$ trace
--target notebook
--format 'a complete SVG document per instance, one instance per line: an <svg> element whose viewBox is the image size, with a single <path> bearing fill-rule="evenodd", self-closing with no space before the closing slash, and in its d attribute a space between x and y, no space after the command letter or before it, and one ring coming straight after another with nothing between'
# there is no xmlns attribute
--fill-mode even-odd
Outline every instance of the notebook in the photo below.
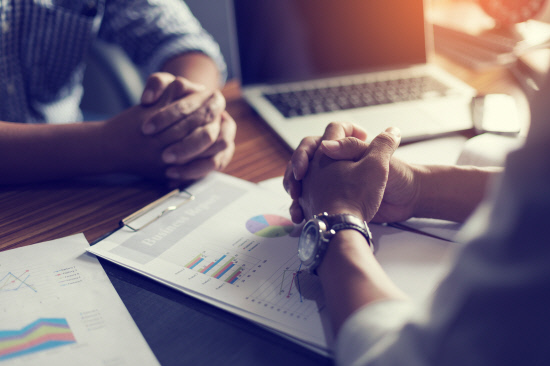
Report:
<svg viewBox="0 0 550 366"><path fill-rule="evenodd" d="M236 71L241 81L244 98L291 148L296 148L303 137L322 134L327 124L332 121L351 121L364 127L369 133L369 139L390 126L396 126L401 129L404 141L412 141L456 131L472 128L470 104L476 90L428 61L428 55L432 48L432 28L425 22L423 0L233 0L234 29L238 52Z"/></svg>

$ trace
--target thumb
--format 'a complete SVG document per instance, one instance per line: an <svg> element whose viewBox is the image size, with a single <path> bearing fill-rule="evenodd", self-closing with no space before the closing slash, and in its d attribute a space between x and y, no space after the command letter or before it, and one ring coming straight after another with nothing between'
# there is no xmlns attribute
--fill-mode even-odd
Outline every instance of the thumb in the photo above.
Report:
<svg viewBox="0 0 550 366"><path fill-rule="evenodd" d="M377 151L380 156L385 159L389 160L398 147L400 143L401 139L401 133L399 129L395 127L388 127L385 132L381 133L373 139L369 147L370 150Z"/></svg>
<svg viewBox="0 0 550 366"><path fill-rule="evenodd" d="M157 102L162 93L171 82L175 79L174 75L168 73L162 72L158 72L153 74L148 77L141 96L141 105L149 105L153 104Z"/></svg>
<svg viewBox="0 0 550 366"><path fill-rule="evenodd" d="M329 157L336 160L359 160L363 156L369 146L364 142L357 138L353 137L347 137L339 140L325 140L321 142L321 147L323 152Z"/></svg>
<svg viewBox="0 0 550 366"><path fill-rule="evenodd" d="M141 104L145 106L153 104L164 98L164 103L167 103L185 96L191 93L201 91L205 89L204 86L195 83L181 77L176 77L170 73L162 72L157 72L148 77L141 98Z"/></svg>

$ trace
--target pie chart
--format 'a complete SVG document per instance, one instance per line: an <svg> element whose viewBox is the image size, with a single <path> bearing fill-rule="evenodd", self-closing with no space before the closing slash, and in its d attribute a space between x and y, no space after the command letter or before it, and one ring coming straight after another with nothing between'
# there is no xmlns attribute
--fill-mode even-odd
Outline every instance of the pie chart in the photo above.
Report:
<svg viewBox="0 0 550 366"><path fill-rule="evenodd" d="M258 236L266 238L273 238L282 237L291 234L296 228L290 220L281 216L269 214L254 216L246 222L246 227L248 231Z"/></svg>

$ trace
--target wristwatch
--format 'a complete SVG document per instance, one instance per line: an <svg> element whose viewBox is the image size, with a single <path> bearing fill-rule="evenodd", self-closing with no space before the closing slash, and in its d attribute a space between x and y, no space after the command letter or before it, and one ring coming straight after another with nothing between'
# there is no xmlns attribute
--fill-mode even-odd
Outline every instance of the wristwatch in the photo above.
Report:
<svg viewBox="0 0 550 366"><path fill-rule="evenodd" d="M304 225L299 239L298 250L298 256L301 261L303 266L311 273L316 274L316 270L322 261L326 252L330 241L335 234L341 230L351 229L360 232L365 238L371 250L375 251L372 235L365 221L351 214L341 214L329 215L324 212L315 216Z"/></svg>

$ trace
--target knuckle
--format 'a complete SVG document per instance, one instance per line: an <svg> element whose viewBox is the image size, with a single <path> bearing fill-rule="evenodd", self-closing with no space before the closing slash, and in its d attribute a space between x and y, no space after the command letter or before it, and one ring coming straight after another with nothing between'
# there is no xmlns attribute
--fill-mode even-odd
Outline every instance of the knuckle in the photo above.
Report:
<svg viewBox="0 0 550 366"><path fill-rule="evenodd" d="M213 130L212 132L212 129L205 128L200 130L199 135L199 139L203 144L210 145L214 143L216 139L217 135L216 137Z"/></svg>
<svg viewBox="0 0 550 366"><path fill-rule="evenodd" d="M181 94L185 92L186 90L186 81L184 78L177 76L171 84L172 87L175 94Z"/></svg>
<svg viewBox="0 0 550 366"><path fill-rule="evenodd" d="M214 169L218 171L224 170L228 163L224 158L225 157L221 154L218 154L214 159Z"/></svg>
<svg viewBox="0 0 550 366"><path fill-rule="evenodd" d="M147 79L146 83L148 84L152 83L155 84L159 84L162 82L162 78L160 73L157 72L150 75L149 76Z"/></svg>
<svg viewBox="0 0 550 366"><path fill-rule="evenodd" d="M208 116L209 112L209 106L207 105L202 105L195 109L191 106L188 107L189 115L192 115L194 119L198 120L199 121L204 122Z"/></svg>
<svg viewBox="0 0 550 366"><path fill-rule="evenodd" d="M341 122L340 122L333 121L328 124L327 129L331 129L338 128L341 126Z"/></svg>
<svg viewBox="0 0 550 366"><path fill-rule="evenodd" d="M231 118L229 119L225 119L222 124L222 128L226 131L226 135L233 140L235 138L237 129L237 125L235 121Z"/></svg>
<svg viewBox="0 0 550 366"><path fill-rule="evenodd" d="M217 147L221 150L225 150L229 148L230 147L230 143L226 140L225 139L221 139L216 142Z"/></svg>
<svg viewBox="0 0 550 366"><path fill-rule="evenodd" d="M219 162L219 160L214 156L211 157L203 160L205 161L202 162L203 168L204 168L209 171L215 170L219 170L221 165Z"/></svg>
<svg viewBox="0 0 550 366"><path fill-rule="evenodd" d="M178 137L181 133L182 134L184 135L186 130L185 124L180 122L173 125L173 127L171 127L171 131L170 131L173 135L177 135Z"/></svg>
<svg viewBox="0 0 550 366"><path fill-rule="evenodd" d="M186 116L189 114L193 107L190 102L186 99L181 99L175 103L175 108L174 113L177 117Z"/></svg>
<svg viewBox="0 0 550 366"><path fill-rule="evenodd" d="M355 149L355 148L359 148L361 144L360 140L356 138L352 137L351 137L347 139L347 140L350 146L351 147Z"/></svg>
<svg viewBox="0 0 550 366"><path fill-rule="evenodd" d="M292 155L290 159L290 163L291 165L295 165L300 161L302 160L304 155L304 151L301 149L297 149Z"/></svg>
<svg viewBox="0 0 550 366"><path fill-rule="evenodd" d="M379 142L384 148L386 148L393 149L393 148L395 144L394 139L387 133L383 133L378 136Z"/></svg>
<svg viewBox="0 0 550 366"><path fill-rule="evenodd" d="M305 150L309 147L317 143L314 137L312 136L308 136L304 138L303 138L300 143L296 151L301 150Z"/></svg>
<svg viewBox="0 0 550 366"><path fill-rule="evenodd" d="M220 110L225 110L226 106L226 102L225 98L222 93L218 90L214 92L214 97L216 108Z"/></svg>
<svg viewBox="0 0 550 366"><path fill-rule="evenodd" d="M303 145L307 144L308 139L310 139L309 135L308 137L306 137L302 138L302 139L298 147L298 149L302 147Z"/></svg>
<svg viewBox="0 0 550 366"><path fill-rule="evenodd" d="M158 129L158 128L162 127L162 123L163 119L162 113L157 113L150 118L149 123L154 126Z"/></svg>
<svg viewBox="0 0 550 366"><path fill-rule="evenodd" d="M212 105L211 104L207 104L204 108L201 108L200 113L202 118L205 122L209 122L213 121L216 117L216 114L214 109Z"/></svg>

